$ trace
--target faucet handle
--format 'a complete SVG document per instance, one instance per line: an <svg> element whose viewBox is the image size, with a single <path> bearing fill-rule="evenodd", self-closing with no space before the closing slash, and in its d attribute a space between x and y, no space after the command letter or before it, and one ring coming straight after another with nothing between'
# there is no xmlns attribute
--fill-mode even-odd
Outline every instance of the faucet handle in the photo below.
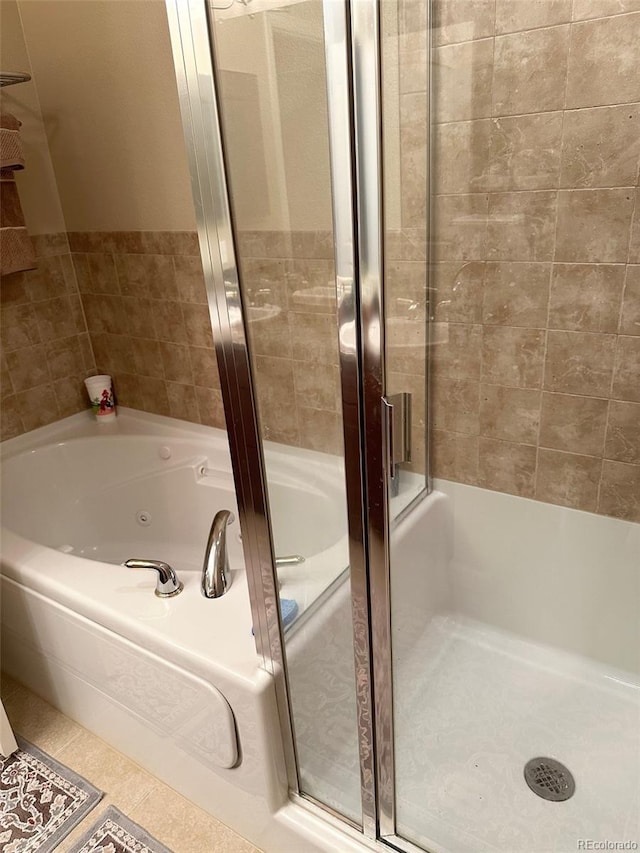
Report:
<svg viewBox="0 0 640 853"><path fill-rule="evenodd" d="M162 598L175 596L183 590L183 583L179 581L175 572L171 566L165 562L159 561L139 559L129 559L124 563L124 567L136 569L149 569L157 572L157 577L155 595Z"/></svg>
<svg viewBox="0 0 640 853"><path fill-rule="evenodd" d="M282 556L275 558L275 567L280 568L297 565L301 564L305 562L305 557L301 555L295 554L290 555Z"/></svg>

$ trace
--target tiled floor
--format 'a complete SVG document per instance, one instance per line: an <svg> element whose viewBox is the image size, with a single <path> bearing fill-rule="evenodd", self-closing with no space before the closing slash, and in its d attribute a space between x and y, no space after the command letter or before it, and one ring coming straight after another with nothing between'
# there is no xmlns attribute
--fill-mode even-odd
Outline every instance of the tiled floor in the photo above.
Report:
<svg viewBox="0 0 640 853"><path fill-rule="evenodd" d="M115 805L131 819L142 826L175 853L260 853L253 845L197 807L104 742L15 681L3 674L1 685L2 699L14 731L81 775L105 793L102 800L56 848L56 853L66 853L91 824L96 821L108 805Z"/></svg>

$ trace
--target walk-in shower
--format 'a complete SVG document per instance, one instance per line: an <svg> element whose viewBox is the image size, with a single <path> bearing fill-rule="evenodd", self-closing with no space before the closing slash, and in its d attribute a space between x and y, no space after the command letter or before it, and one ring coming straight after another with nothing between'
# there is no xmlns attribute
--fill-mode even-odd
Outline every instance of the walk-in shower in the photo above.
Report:
<svg viewBox="0 0 640 853"><path fill-rule="evenodd" d="M210 265L208 283L237 477L245 478L249 528L256 534L245 546L262 651L275 662L292 794L314 802L372 838L410 851L570 851L583 837L638 842L640 539L638 270L640 259L640 75L632 58L640 28L640 12L581 3L351 1L256 3L202 6L199 2L170 5L175 54L181 64L182 107L200 210L200 241ZM322 452L345 476L339 505L347 538L312 609L285 631L276 624L277 573L272 576L268 524L269 493L278 483L259 451L262 439Z"/></svg>

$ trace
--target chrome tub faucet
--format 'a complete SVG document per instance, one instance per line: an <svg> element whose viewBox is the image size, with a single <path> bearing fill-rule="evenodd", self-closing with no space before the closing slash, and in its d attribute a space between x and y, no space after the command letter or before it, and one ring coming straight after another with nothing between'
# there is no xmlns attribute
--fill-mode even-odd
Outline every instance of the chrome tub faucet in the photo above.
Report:
<svg viewBox="0 0 640 853"><path fill-rule="evenodd" d="M227 525L233 521L233 514L227 510L219 510L215 516L210 531L206 547L202 574L201 589L203 595L207 598L217 598L223 595L231 585L231 580L226 541L226 533Z"/></svg>

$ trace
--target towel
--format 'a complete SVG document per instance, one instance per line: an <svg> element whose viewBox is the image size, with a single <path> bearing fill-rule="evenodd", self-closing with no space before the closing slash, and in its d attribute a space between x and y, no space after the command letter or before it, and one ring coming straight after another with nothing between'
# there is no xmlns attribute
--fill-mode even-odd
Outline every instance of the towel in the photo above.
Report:
<svg viewBox="0 0 640 853"><path fill-rule="evenodd" d="M27 232L13 173L24 168L24 159L19 135L20 121L12 115L5 113L0 115L0 276L23 270L36 268L35 256L32 244Z"/></svg>
<svg viewBox="0 0 640 853"><path fill-rule="evenodd" d="M0 113L0 148L0 169L20 170L24 168L24 160L19 133L21 122L13 115L6 113Z"/></svg>

